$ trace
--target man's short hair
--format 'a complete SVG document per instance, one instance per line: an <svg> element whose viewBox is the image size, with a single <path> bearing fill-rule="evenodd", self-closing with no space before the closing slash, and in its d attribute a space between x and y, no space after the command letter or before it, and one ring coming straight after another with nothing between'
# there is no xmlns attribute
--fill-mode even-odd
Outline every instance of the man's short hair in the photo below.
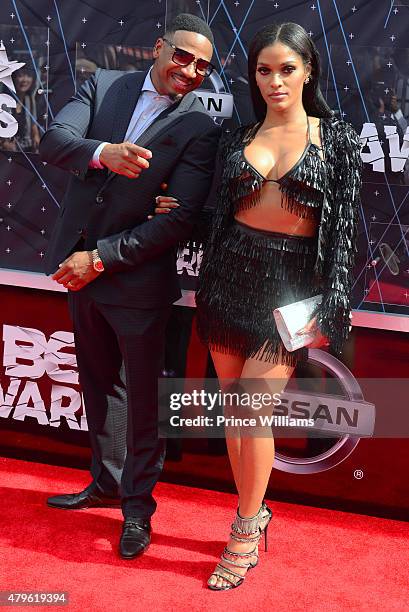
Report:
<svg viewBox="0 0 409 612"><path fill-rule="evenodd" d="M181 13L175 17L166 30L165 36L172 34L180 30L197 33L202 35L208 39L214 47L214 38L211 30L207 23L199 17L188 13Z"/></svg>

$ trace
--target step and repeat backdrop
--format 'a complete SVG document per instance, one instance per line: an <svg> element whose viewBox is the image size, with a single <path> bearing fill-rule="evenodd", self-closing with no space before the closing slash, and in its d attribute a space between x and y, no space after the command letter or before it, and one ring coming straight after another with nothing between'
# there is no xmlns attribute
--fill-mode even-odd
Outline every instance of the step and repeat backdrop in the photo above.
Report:
<svg viewBox="0 0 409 612"><path fill-rule="evenodd" d="M250 39L261 26L274 21L295 21L303 25L320 49L323 65L322 90L334 113L353 124L361 138L364 173L358 254L353 292L354 322L359 325L409 331L409 108L409 0L218 0L24 0L1 0L0 9L0 227L0 316L3 338L0 372L0 424L10 431L21 429L86 444L86 421L78 380L73 339L61 289L43 281L42 264L68 178L67 174L39 160L38 142L61 106L98 67L131 71L148 69L152 62L152 46L176 14L187 11L202 17L210 24L215 36L214 72L197 93L208 111L226 131L253 120L249 96L247 72L247 51ZM193 309L173 321L169 333L167 370L179 376L185 376ZM180 251L177 264L186 305L193 296L202 254L201 244L193 242ZM312 464L314 454L335 455L341 444L340 460L316 462L324 471L336 466L351 454L357 444L334 439L323 446L309 440L291 464L300 464L303 452ZM347 351L348 366L353 367L353 347ZM214 201L214 187L208 201Z"/></svg>
<svg viewBox="0 0 409 612"><path fill-rule="evenodd" d="M106 0L83 1L79 0L2 0L0 8L0 98L2 111L0 117L0 268L42 272L42 262L67 179L67 174L41 163L37 151L40 137L62 105L98 67L126 70L145 70L152 64L151 48L170 20L179 12L192 12L208 21L216 35L215 62L217 69L198 94L209 111L226 130L251 120L246 65L248 43L254 33L263 25L274 20L297 21L305 27L320 49L324 65L322 88L329 103L335 112L354 125L361 136L365 169L359 250L354 287L354 306L357 311L407 316L409 312L409 212L408 192L409 178L409 44L407 36L409 0L344 1L334 0L300 2L292 0L147 0L110 2ZM178 268L184 288L193 289L201 258L200 245L189 245L179 259Z"/></svg>

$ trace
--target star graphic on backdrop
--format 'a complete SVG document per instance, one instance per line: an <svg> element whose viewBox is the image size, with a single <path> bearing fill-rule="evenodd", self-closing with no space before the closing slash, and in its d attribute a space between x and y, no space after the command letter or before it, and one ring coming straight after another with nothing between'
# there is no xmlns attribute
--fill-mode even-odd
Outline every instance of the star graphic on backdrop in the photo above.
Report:
<svg viewBox="0 0 409 612"><path fill-rule="evenodd" d="M17 70L26 64L15 61L17 60L11 61L7 58L7 53L2 40L0 42L0 81L4 83L10 90L16 93L15 87L11 76L13 72Z"/></svg>

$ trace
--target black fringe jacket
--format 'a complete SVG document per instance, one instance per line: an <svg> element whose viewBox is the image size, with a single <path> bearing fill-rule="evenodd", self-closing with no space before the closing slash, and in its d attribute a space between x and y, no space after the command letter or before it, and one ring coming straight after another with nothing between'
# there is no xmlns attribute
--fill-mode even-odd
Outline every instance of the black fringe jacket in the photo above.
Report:
<svg viewBox="0 0 409 612"><path fill-rule="evenodd" d="M329 338L331 352L339 355L348 336L351 316L350 297L352 282L352 273L357 247L357 231L359 216L362 167L359 137L351 125L334 117L321 119L322 146L325 162L325 172L321 172L322 162L317 155L316 160L306 166L311 175L302 177L311 188L318 187L322 193L315 271L322 280L323 300L317 312L317 323L322 333ZM220 177L217 193L217 204L213 210L210 234L206 242L204 257L208 259L217 248L226 230L232 224L238 201L232 198L232 179L238 174L237 159L245 146L246 136L249 132L249 125L223 137L219 145L218 162ZM301 208L290 202L307 203L311 211L316 204L313 198L306 202L308 198L304 193L291 194L291 186L283 182L280 186L287 207L302 215ZM243 186L243 206L255 205L260 186L252 176L253 183Z"/></svg>

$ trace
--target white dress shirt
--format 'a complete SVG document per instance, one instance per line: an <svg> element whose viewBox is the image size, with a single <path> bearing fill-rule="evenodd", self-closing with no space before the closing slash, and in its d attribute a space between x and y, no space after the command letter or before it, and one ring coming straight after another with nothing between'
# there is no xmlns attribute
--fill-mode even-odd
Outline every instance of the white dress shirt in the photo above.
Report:
<svg viewBox="0 0 409 612"><path fill-rule="evenodd" d="M141 93L139 97L129 124L125 137L125 141L135 142L141 135L153 122L156 117L167 107L175 102L169 96L159 94L153 84L151 78L152 67L151 67L142 86ZM104 167L99 160L100 154L105 145L110 143L102 142L98 147L94 153L93 157L89 164L90 168L102 169Z"/></svg>

